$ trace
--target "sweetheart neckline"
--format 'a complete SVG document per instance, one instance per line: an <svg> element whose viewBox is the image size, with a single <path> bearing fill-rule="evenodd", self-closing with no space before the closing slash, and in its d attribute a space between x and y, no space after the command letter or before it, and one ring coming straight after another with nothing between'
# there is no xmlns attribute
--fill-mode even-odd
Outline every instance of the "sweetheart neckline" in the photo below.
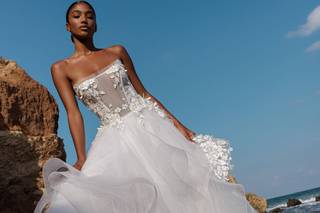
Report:
<svg viewBox="0 0 320 213"><path fill-rule="evenodd" d="M79 81L72 85L73 88L75 88L82 84L83 83L94 77L97 77L102 74L106 72L110 68L118 61L120 61L121 64L122 62L120 58L117 58L114 60L109 64L86 76Z"/></svg>

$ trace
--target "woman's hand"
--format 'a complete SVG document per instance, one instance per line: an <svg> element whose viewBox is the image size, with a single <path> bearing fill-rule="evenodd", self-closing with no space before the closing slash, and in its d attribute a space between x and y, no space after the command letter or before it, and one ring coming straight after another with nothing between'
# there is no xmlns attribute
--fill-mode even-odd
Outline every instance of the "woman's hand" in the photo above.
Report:
<svg viewBox="0 0 320 213"><path fill-rule="evenodd" d="M73 166L74 167L80 171L85 161L86 160L79 160L79 158Z"/></svg>
<svg viewBox="0 0 320 213"><path fill-rule="evenodd" d="M196 133L187 128L181 124L176 122L175 121L175 125L180 132L191 142L193 143L197 143L191 139L196 135Z"/></svg>
<svg viewBox="0 0 320 213"><path fill-rule="evenodd" d="M191 142L195 143L196 142L192 140L193 138L196 134L196 133L191 130L187 128L185 128L185 130L187 134L188 138Z"/></svg>

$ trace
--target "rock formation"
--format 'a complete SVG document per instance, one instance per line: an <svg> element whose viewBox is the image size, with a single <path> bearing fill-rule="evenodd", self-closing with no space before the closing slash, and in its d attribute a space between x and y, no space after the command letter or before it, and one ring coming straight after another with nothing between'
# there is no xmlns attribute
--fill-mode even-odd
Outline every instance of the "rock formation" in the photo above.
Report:
<svg viewBox="0 0 320 213"><path fill-rule="evenodd" d="M51 157L57 157L65 161L66 155L62 139L57 136L58 120L58 108L53 97L50 94L47 89L28 76L24 70L13 61L0 58L0 191L1 195L0 200L0 208L1 212L32 212L42 193L43 186L42 171L42 167L44 162Z"/></svg>
<svg viewBox="0 0 320 213"><path fill-rule="evenodd" d="M287 207L290 207L302 204L302 202L298 199L290 198L292 199L288 199L287 203Z"/></svg>

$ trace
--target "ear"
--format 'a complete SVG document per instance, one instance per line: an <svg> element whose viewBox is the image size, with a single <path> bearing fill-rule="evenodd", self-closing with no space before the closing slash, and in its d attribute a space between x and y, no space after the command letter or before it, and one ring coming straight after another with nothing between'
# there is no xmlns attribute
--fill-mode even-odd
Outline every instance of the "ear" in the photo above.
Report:
<svg viewBox="0 0 320 213"><path fill-rule="evenodd" d="M69 31L70 33L71 29L70 31L70 27L69 23L66 23L66 27L67 31Z"/></svg>
<svg viewBox="0 0 320 213"><path fill-rule="evenodd" d="M97 32L97 24L95 22L95 28L94 32Z"/></svg>

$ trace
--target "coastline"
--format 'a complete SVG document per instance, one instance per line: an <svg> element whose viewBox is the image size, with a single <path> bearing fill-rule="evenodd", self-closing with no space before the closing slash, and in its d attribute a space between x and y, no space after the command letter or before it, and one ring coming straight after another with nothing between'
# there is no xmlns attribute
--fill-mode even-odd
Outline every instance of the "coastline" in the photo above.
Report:
<svg viewBox="0 0 320 213"><path fill-rule="evenodd" d="M268 205L266 211L267 212L312 212L318 212L320 213L320 187L315 188L289 194L268 199L267 198L267 203Z"/></svg>

